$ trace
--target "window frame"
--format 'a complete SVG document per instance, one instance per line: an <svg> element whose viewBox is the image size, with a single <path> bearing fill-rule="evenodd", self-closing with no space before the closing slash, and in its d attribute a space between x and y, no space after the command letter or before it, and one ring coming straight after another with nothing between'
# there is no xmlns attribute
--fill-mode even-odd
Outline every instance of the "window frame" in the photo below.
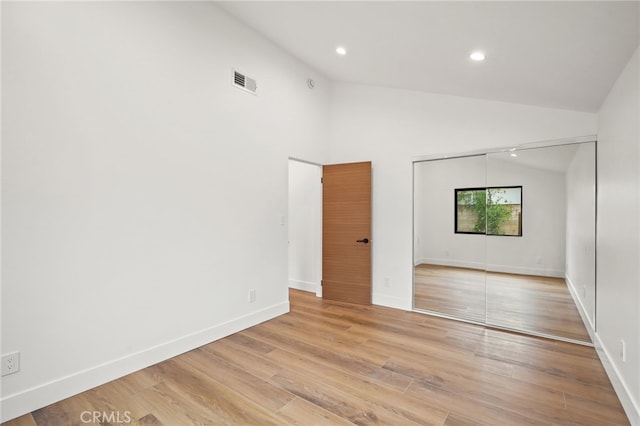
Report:
<svg viewBox="0 0 640 426"><path fill-rule="evenodd" d="M457 234L480 235L503 237L523 237L523 220L522 218L524 210L523 205L523 185L511 185L509 186L472 187L462 188L454 188L454 233ZM466 231L458 231L458 193L468 191L484 191L486 200L487 192L493 189L520 189L520 219L518 228L519 232L518 234L493 234L487 233L486 226L484 232Z"/></svg>

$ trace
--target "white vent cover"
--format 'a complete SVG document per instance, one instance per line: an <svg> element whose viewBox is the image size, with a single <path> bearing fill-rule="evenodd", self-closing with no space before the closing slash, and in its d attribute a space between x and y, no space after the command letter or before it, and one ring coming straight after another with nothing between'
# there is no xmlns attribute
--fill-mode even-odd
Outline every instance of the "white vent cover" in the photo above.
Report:
<svg viewBox="0 0 640 426"><path fill-rule="evenodd" d="M242 90L246 91L255 95L257 90L257 85L256 80L249 77L242 73L237 71L238 70L233 70L233 76L232 82L233 86Z"/></svg>

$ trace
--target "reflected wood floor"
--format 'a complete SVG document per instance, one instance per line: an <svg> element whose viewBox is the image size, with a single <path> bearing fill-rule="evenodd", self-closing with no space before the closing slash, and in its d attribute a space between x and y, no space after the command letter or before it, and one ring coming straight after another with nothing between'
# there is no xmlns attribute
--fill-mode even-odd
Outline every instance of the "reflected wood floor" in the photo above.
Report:
<svg viewBox="0 0 640 426"><path fill-rule="evenodd" d="M591 341L566 284L564 279L547 277L490 272L480 270L436 265L422 264L415 267L415 304L416 308L443 313L475 321L484 322L486 308L486 320L488 324L557 336L587 342Z"/></svg>
<svg viewBox="0 0 640 426"><path fill-rule="evenodd" d="M477 269L451 267L427 264L420 264L415 267L414 290L414 304L415 308L446 314L461 318L484 323L486 318L486 296L485 271Z"/></svg>
<svg viewBox="0 0 640 426"><path fill-rule="evenodd" d="M82 411L88 410L129 412L133 424L172 425L319 425L323 424L444 425L628 425L627 419L593 348L484 328L480 326L377 306L362 306L318 299L312 293L290 290L292 312L39 410L10 422L5 425L79 425Z"/></svg>

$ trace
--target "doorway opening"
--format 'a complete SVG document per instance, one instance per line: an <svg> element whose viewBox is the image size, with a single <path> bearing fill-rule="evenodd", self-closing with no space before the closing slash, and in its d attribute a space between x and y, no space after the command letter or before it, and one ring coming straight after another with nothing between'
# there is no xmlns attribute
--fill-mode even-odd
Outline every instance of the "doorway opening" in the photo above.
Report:
<svg viewBox="0 0 640 426"><path fill-rule="evenodd" d="M288 288L313 292L319 297L351 303L370 304L372 291L371 286L371 180L372 168L371 161L323 165L289 157L288 204Z"/></svg>
<svg viewBox="0 0 640 426"><path fill-rule="evenodd" d="M322 288L321 284L322 274L322 165L302 160L290 158L288 165L288 224L288 287L315 293L317 297L322 297Z"/></svg>

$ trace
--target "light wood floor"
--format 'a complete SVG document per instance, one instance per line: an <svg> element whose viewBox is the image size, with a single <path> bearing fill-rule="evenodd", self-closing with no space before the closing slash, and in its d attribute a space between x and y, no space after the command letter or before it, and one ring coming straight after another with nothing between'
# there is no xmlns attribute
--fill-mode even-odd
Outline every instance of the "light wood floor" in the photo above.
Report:
<svg viewBox="0 0 640 426"><path fill-rule="evenodd" d="M593 348L488 329L475 325L377 306L361 306L323 300L310 293L291 290L291 313L264 323L9 422L7 426L80 424L80 413L85 410L130 412L134 423L177 426L197 424L278 425L294 424L308 426L324 424L441 425L628 425L627 420Z"/></svg>
<svg viewBox="0 0 640 426"><path fill-rule="evenodd" d="M489 272L479 270L435 265L422 264L415 267L415 283L414 302L416 308L437 312L484 323L486 314L486 323L514 329L551 335L586 342L592 341L583 323L564 279L546 277Z"/></svg>

